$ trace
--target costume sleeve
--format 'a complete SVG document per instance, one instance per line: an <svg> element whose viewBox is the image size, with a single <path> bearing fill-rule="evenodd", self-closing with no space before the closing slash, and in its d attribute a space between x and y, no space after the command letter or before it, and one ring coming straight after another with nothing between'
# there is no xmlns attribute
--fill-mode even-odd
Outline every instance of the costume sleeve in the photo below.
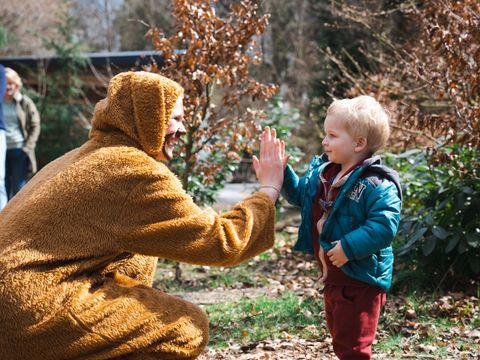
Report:
<svg viewBox="0 0 480 360"><path fill-rule="evenodd" d="M401 201L395 185L391 182L383 179L382 183L372 189L366 200L367 219L365 224L345 235L341 240L342 247L349 260L360 259L369 256L386 247L390 246L396 234L400 219Z"/></svg>
<svg viewBox="0 0 480 360"><path fill-rule="evenodd" d="M200 209L181 186L180 182L164 165L160 165L158 171L144 172L143 181L136 185L126 200L125 207L116 236L115 250L160 257L188 263L225 266L239 264L273 246L275 212L274 203L266 194L258 192L235 205L232 210L220 215L210 209Z"/></svg>
<svg viewBox="0 0 480 360"><path fill-rule="evenodd" d="M147 256L134 254L123 261L122 260L114 270L119 273L127 276L147 286L152 286L154 278L155 271L157 263L157 257Z"/></svg>
<svg viewBox="0 0 480 360"><path fill-rule="evenodd" d="M290 165L287 165L284 175L284 181L282 187L281 193L289 203L300 208L301 206L305 185L305 176L299 177Z"/></svg>
<svg viewBox="0 0 480 360"><path fill-rule="evenodd" d="M28 130L28 134L25 142L24 149L31 151L35 148L40 132L40 116L36 107L34 103L30 98L26 98L26 108L25 110L30 120L29 124L30 128Z"/></svg>

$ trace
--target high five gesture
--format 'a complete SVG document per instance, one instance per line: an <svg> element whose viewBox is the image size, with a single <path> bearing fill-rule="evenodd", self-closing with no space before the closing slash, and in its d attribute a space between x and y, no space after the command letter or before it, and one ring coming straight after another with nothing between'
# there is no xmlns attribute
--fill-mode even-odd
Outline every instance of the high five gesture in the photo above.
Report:
<svg viewBox="0 0 480 360"><path fill-rule="evenodd" d="M284 171L288 160L288 156L285 156L285 145L284 141L277 138L275 129L271 129L267 126L262 133L261 138L259 159L253 155L253 166L260 185L260 191L264 192L270 196L274 202L277 200L283 183Z"/></svg>

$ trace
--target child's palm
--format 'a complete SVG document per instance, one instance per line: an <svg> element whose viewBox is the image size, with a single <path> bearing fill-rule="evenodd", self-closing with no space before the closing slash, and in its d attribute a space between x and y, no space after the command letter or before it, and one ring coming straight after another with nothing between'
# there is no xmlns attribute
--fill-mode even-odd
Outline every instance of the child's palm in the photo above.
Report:
<svg viewBox="0 0 480 360"><path fill-rule="evenodd" d="M285 146L284 141L276 138L276 130L274 129L270 130L267 126L263 132L261 138L260 151L259 158L253 155L253 166L257 177L261 185L273 186L278 189L280 189L283 183L283 179L284 171L288 158L285 154Z"/></svg>

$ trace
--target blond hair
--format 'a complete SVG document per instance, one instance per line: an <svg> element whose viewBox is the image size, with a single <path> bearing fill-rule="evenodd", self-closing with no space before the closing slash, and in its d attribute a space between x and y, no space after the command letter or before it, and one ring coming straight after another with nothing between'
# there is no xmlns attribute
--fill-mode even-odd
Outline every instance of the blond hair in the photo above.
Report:
<svg viewBox="0 0 480 360"><path fill-rule="evenodd" d="M327 110L327 115L335 115L341 118L344 122L347 131L353 138L364 137L367 139L367 148L373 153L385 146L390 135L390 128L389 124L390 118L386 110L371 96L362 95L351 99L334 100Z"/></svg>
<svg viewBox="0 0 480 360"><path fill-rule="evenodd" d="M18 90L22 89L23 83L20 76L19 75L16 71L8 67L5 67L5 74L7 79L8 79L18 86Z"/></svg>

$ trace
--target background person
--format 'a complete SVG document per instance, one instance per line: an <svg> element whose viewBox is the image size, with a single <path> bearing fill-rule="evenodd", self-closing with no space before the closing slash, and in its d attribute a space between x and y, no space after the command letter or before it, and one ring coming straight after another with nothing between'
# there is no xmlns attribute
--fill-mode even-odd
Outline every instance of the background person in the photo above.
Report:
<svg viewBox="0 0 480 360"><path fill-rule="evenodd" d="M34 174L37 170L37 166L35 154L35 148L40 132L40 117L34 102L27 96L21 93L22 81L17 72L10 68L5 68L6 72L7 88L4 96L3 111L6 133L7 148L6 157L6 188L9 201L27 182L29 174Z"/></svg>
<svg viewBox="0 0 480 360"><path fill-rule="evenodd" d="M0 211L6 204L8 200L5 185L5 166L6 146L6 142L5 127L3 119L3 102L0 102ZM0 99L3 99L6 91L6 81L5 70L4 66L0 64Z"/></svg>

